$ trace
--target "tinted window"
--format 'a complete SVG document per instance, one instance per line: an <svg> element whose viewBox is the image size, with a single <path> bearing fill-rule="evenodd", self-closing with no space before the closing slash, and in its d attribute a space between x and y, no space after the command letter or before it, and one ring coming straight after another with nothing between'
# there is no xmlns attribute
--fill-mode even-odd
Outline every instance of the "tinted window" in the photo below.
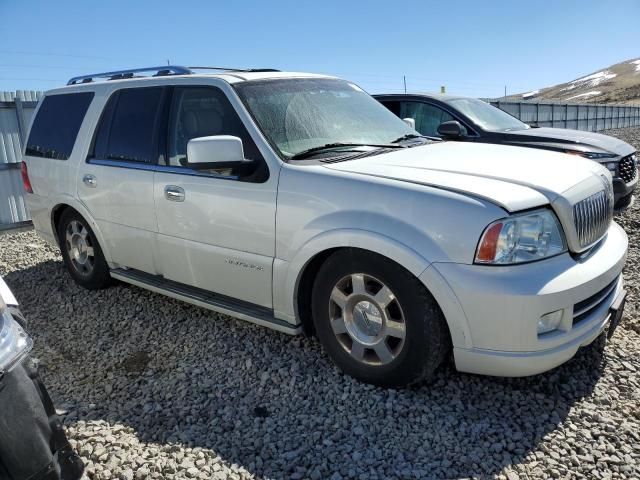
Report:
<svg viewBox="0 0 640 480"><path fill-rule="evenodd" d="M238 137L242 140L245 158L255 160L258 168L251 175L257 181L266 171L266 165L256 145L224 93L215 87L175 87L171 106L168 133L168 165L173 166L182 166L186 159L188 141L195 138L218 135L229 135ZM234 174L230 169L217 173Z"/></svg>
<svg viewBox="0 0 640 480"><path fill-rule="evenodd" d="M443 110L435 106L429 104L418 102L400 102L400 112L399 116L402 118L413 118L415 121L415 127L417 131L426 136L439 136L437 129L440 124L446 121L456 120L452 116Z"/></svg>
<svg viewBox="0 0 640 480"><path fill-rule="evenodd" d="M94 156L98 158L149 163L156 163L158 156L158 137L164 88L160 87L122 89L112 96L104 110L100 125L95 139Z"/></svg>
<svg viewBox="0 0 640 480"><path fill-rule="evenodd" d="M468 98L450 100L448 103L468 117L484 129L490 131L512 131L523 130L531 127L507 113L481 100Z"/></svg>
<svg viewBox="0 0 640 480"><path fill-rule="evenodd" d="M46 96L42 103L34 120L27 143L26 151L27 155L63 160L67 160L71 154L81 125L93 97L93 92L63 94Z"/></svg>

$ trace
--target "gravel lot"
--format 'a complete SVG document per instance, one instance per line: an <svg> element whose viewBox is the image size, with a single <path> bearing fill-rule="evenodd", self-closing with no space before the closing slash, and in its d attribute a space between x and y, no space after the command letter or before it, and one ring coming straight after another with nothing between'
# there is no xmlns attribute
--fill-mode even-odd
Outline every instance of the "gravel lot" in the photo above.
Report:
<svg viewBox="0 0 640 480"><path fill-rule="evenodd" d="M610 343L600 340L581 350L575 359L550 373L523 379L499 379L456 373L450 363L440 370L432 384L409 390L386 390L364 385L338 373L315 340L284 335L154 294L139 288L120 285L101 292L88 292L75 285L65 271L57 250L47 246L32 232L0 236L0 271L22 304L36 342L36 355L41 359L43 377L64 417L69 437L86 462L89 478L187 478L283 478L340 479L497 477L502 478L627 478L640 477L640 345L639 282L640 203L618 220L629 233L631 247L626 271L629 293L626 317ZM640 149L640 129L614 132Z"/></svg>

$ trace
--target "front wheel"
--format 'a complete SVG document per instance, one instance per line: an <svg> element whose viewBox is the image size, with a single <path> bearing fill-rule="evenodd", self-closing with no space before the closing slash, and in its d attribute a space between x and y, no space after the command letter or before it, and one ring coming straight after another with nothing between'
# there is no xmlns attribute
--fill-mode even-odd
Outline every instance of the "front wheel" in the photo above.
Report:
<svg viewBox="0 0 640 480"><path fill-rule="evenodd" d="M74 210L68 210L63 213L58 226L58 237L64 262L70 274L76 282L85 288L92 290L104 288L110 285L113 281L110 275L109 268L94 233L84 218Z"/></svg>
<svg viewBox="0 0 640 480"><path fill-rule="evenodd" d="M312 302L314 323L318 336L326 351L339 368L348 374L362 381L382 386L403 386L413 384L429 378L443 360L449 346L448 329L443 315L435 300L418 279L399 265L380 255L357 249L346 249L333 254L322 266L315 281Z"/></svg>

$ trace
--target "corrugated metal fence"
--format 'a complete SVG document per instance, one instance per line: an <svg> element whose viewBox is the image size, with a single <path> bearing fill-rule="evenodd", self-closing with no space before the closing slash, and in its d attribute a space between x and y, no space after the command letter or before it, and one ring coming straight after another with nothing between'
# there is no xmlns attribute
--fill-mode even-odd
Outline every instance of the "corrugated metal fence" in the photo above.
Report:
<svg viewBox="0 0 640 480"><path fill-rule="evenodd" d="M522 101L507 101L493 100L488 102L528 124L543 127L553 127L592 131L597 131L610 129L640 126L640 106L557 103L542 103Z"/></svg>
<svg viewBox="0 0 640 480"><path fill-rule="evenodd" d="M25 204L20 169L22 143L27 131L34 110L41 92L29 91L18 91L16 92L0 92L0 230L24 225L29 223L30 217Z"/></svg>

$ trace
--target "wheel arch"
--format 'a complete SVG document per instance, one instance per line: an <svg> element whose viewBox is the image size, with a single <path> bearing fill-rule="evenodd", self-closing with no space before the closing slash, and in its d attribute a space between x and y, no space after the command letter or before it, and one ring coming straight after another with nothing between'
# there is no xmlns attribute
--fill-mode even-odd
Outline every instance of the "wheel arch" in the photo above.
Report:
<svg viewBox="0 0 640 480"><path fill-rule="evenodd" d="M277 316L292 322L301 322L306 333L312 333L313 329L310 322L309 305L309 297L315 278L320 267L332 253L344 248L355 248L371 252L382 256L400 265L418 278L424 270L428 268L430 262L414 250L393 238L369 231L354 229L339 229L323 233L309 240L289 262L278 260L274 263L274 310Z"/></svg>
<svg viewBox="0 0 640 480"><path fill-rule="evenodd" d="M80 203L71 199L64 199L55 203L51 210L51 225L54 237L58 245L60 245L60 240L58 234L58 226L64 212L70 210L77 212L80 215L87 221L97 240L107 263L111 264L111 257L107 242L106 242L101 229L88 210Z"/></svg>

